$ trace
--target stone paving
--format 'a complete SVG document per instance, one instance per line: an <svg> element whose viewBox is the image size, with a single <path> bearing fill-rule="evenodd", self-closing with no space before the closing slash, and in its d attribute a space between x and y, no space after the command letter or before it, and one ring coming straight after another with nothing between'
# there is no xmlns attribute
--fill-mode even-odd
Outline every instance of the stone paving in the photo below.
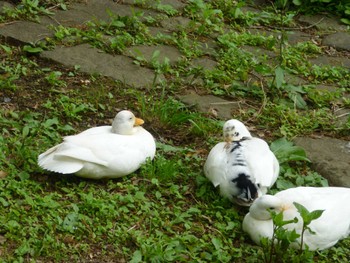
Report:
<svg viewBox="0 0 350 263"><path fill-rule="evenodd" d="M45 51L40 54L41 58L50 60L68 67L79 65L81 71L92 74L98 74L120 81L133 88L149 87L154 81L155 73L152 69L140 66L134 63L135 58L141 56L145 61L150 61L155 51L159 51L158 61L162 63L166 57L171 65L177 64L182 55L181 51L171 45L148 46L144 45L127 48L121 55L112 55L104 52L87 44L80 44L73 46L57 46L53 50ZM145 20L150 17L161 17L160 13L151 8L143 9L134 4L133 0L116 1L108 0L86 0L69 5L68 11L57 10L50 16L43 16L38 23L27 21L18 21L0 25L0 35L3 40L16 45L38 43L54 36L53 26L60 26L79 27L90 21L102 20L107 22L111 20L110 14L122 16L130 16L138 12L143 12L141 20ZM344 52L350 52L350 34L345 25L340 24L338 19L321 15L298 17L298 21L305 28L316 27L317 33L309 33L301 28L296 28L288 32L288 40L291 45L299 42L308 40L315 41L334 50L334 54L324 54L309 60L311 64L322 65L342 66L350 69L350 60L348 56L343 56ZM324 138L298 138L295 142L305 148L314 165L315 169L329 180L331 184L350 187L350 142L322 137ZM188 94L179 97L184 103L196 106L199 111L210 112L224 120L230 118L234 110L240 107L239 103L230 101L213 95L201 95L191 90ZM148 27L149 34L153 36L170 34L181 29L185 29L191 27L191 21L188 17L177 16L161 19L159 27ZM201 44L204 56L191 61L191 65L209 70L215 69L217 63L212 56L205 56L214 54L216 48L215 35L210 38L203 38ZM245 46L244 49L259 56L267 56L273 59L277 55L272 52L257 47ZM167 4L178 10L182 10L186 5L186 1L172 0L163 0L161 4ZM277 33L259 28L252 28L248 30L253 34L271 35L278 37ZM293 75L285 77L289 83L297 85L307 83L304 79ZM344 116L343 121L347 121L349 110L343 109L337 113ZM3 7L11 8L11 4L5 1L0 1L0 14ZM318 85L318 89L336 90L334 86ZM242 11L260 12L258 8L246 7ZM159 76L157 80L161 80L164 76Z"/></svg>

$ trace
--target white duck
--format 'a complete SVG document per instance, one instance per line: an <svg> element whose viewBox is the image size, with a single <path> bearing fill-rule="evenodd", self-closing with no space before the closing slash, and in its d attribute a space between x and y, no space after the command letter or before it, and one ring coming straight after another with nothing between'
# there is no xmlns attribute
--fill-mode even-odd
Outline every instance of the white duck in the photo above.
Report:
<svg viewBox="0 0 350 263"><path fill-rule="evenodd" d="M266 193L269 188L275 183L279 173L279 163L275 156L271 151L267 143L261 139L252 137L250 133L244 124L237 120L233 119L228 121L224 124L223 131L225 142L221 142L217 144L211 149L204 166L204 172L207 178L213 183L214 187L219 186L221 195L240 205L249 206L255 198Z"/></svg>
<svg viewBox="0 0 350 263"><path fill-rule="evenodd" d="M323 214L317 219L311 222L309 226L315 234L311 234L308 230L305 231L303 243L307 245L310 250L322 250L330 247L336 244L339 240L347 237L350 233L350 208L349 204L350 196L350 188L332 187L298 187L282 191L274 195L265 195L255 200L250 208L249 212L245 217L243 221L243 230L248 233L255 243L259 244L262 237L272 238L273 232L273 223L270 214L267 209L275 211L277 213L283 210L284 220L290 220L297 216L298 222L285 225L284 228L290 230L295 229L300 236L302 228L302 219L292 202L296 202L302 205L310 212L316 210L324 210ZM296 248L300 248L300 237L292 246Z"/></svg>
<svg viewBox="0 0 350 263"><path fill-rule="evenodd" d="M138 125L143 125L143 120L135 117L133 113L129 111L123 110L117 114L111 126L103 126L91 128L76 135L65 137L62 143L51 148L38 156L38 162L39 166L47 170L63 174L69 174L74 173L79 176L92 179L111 178L115 178L127 175L135 171L140 168L141 164L145 162L147 158L154 159L156 148L154 137L147 131Z"/></svg>

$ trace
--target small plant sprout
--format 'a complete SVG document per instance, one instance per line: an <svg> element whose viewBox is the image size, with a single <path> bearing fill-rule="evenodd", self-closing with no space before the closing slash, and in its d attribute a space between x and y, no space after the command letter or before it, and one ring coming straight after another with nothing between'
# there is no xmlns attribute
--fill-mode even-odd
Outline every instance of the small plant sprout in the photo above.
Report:
<svg viewBox="0 0 350 263"><path fill-rule="evenodd" d="M273 222L273 234L271 239L264 237L260 241L263 248L264 261L265 263L280 262L306 262L312 259L313 253L309 251L308 246L304 242L304 235L307 230L312 234L315 234L310 227L311 221L318 219L325 210L317 210L310 212L302 205L296 202L293 202L300 216L300 220L296 217L289 220L284 220L283 210L277 214L274 210L270 210L270 214ZM297 223L302 219L302 226L301 233L297 233L295 229L290 230L284 226ZM298 250L295 250L295 243L299 243Z"/></svg>
<svg viewBox="0 0 350 263"><path fill-rule="evenodd" d="M325 210L317 210L310 212L302 205L296 202L293 203L297 209L299 213L302 218L303 222L300 245L299 253L302 254L302 251L304 247L304 234L306 230L310 232L311 234L315 234L309 226L310 225L312 221L317 219L321 216L324 211Z"/></svg>

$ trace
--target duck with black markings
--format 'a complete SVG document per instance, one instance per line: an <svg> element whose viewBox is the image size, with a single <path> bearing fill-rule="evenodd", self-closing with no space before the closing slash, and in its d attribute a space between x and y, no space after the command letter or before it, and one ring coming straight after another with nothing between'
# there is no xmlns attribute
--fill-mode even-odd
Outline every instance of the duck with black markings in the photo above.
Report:
<svg viewBox="0 0 350 263"><path fill-rule="evenodd" d="M204 172L207 178L213 183L214 187L219 187L221 195L238 204L244 206L250 206L253 201L258 197L267 193L268 189L275 183L279 174L279 163L277 159L270 149L267 143L262 139L253 137L245 125L236 119L226 121L223 128L223 133L225 141L217 144L211 149L204 166Z"/></svg>

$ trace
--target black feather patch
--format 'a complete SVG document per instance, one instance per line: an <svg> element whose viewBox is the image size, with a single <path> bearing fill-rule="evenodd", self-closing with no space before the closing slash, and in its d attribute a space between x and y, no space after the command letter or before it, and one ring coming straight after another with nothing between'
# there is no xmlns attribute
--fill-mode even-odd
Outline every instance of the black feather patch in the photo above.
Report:
<svg viewBox="0 0 350 263"><path fill-rule="evenodd" d="M233 179L232 178L232 182L236 183L237 187L240 189L242 193L245 193L245 199L249 200L256 197L257 195L257 188L255 184L249 179L249 176L243 173L240 173L237 178Z"/></svg>
<svg viewBox="0 0 350 263"><path fill-rule="evenodd" d="M242 146L239 142L233 142L233 146L231 150L230 151L231 154L233 152Z"/></svg>

